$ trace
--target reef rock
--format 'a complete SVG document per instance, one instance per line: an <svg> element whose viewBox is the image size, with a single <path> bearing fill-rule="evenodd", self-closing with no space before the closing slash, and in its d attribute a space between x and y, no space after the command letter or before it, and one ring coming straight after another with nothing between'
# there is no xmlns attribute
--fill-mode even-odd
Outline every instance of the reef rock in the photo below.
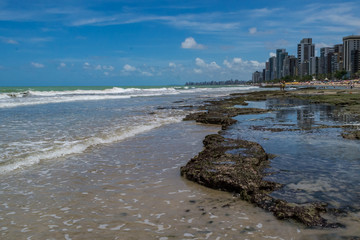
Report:
<svg viewBox="0 0 360 240"><path fill-rule="evenodd" d="M326 211L326 204L315 203L306 205L300 205L273 198L269 194L273 191L280 188L283 185L273 182L264 180L265 175L264 170L269 164L269 156L258 143L237 139L232 139L226 138L218 134L207 135L203 142L204 146L203 151L189 161L185 166L181 167L181 175L190 180L211 188L226 191L233 192L241 198L271 212L280 219L294 219L308 226L335 227L341 226L338 224L330 224L319 214Z"/></svg>

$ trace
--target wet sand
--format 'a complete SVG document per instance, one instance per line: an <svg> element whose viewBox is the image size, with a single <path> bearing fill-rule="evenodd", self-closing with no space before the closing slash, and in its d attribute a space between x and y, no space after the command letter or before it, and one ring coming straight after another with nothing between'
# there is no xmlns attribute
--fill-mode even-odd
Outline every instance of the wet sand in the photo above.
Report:
<svg viewBox="0 0 360 240"><path fill-rule="evenodd" d="M308 236L316 236L317 230L307 230L297 223L276 220L271 214L264 211L236 198L230 193L212 190L186 180L179 175L179 168L202 149L202 140L205 135L218 131L218 127L203 126L188 122L184 122L166 126L125 141L88 150L86 153L62 159L52 163L45 163L31 169L1 177L1 190L0 233L1 239L171 239L312 239Z"/></svg>

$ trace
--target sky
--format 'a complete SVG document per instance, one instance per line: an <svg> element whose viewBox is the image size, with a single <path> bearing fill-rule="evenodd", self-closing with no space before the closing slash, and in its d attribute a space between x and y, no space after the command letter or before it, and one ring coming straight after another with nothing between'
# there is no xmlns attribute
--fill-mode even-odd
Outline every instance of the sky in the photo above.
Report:
<svg viewBox="0 0 360 240"><path fill-rule="evenodd" d="M125 86L182 85L187 82L234 80L250 80L254 71L263 69L268 58L274 54L278 48L285 48L290 54L295 55L297 44L304 38L312 38L318 54L319 48L341 43L343 37L350 35L360 35L360 5L358 1L334 0L297 0L275 1L261 0L244 1L240 0L181 0L65 0L0 0L0 86Z"/></svg>

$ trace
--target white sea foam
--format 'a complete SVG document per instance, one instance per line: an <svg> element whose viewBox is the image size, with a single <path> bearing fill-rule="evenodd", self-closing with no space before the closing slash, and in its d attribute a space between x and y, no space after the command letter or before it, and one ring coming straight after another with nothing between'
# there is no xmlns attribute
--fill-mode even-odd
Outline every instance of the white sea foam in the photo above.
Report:
<svg viewBox="0 0 360 240"><path fill-rule="evenodd" d="M102 100L121 99L125 99L133 97L137 97L137 95L81 95L79 96L56 96L52 97L28 98L25 100L21 99L19 102L19 100L11 101L0 101L0 108L10 108L22 106L39 105L43 104L60 103L70 102L83 101L93 101ZM149 94L147 95L142 95L145 96L157 96L154 94Z"/></svg>
<svg viewBox="0 0 360 240"><path fill-rule="evenodd" d="M230 92L249 90L258 87L248 87L241 86L237 87L206 88L171 88L173 87L165 88L150 88L146 89L136 88L121 88L115 87L110 89L100 90L83 90L61 91L36 91L30 90L26 92L16 93L0 94L0 108L11 108L25 106L45 104L84 101L109 100L114 99L124 99L136 97L146 97L166 95L171 95L183 93L212 93L216 92L220 95L224 95Z"/></svg>
<svg viewBox="0 0 360 240"><path fill-rule="evenodd" d="M181 121L183 117L177 116L179 117L157 118L153 122L138 126L129 127L127 130L121 132L114 130L112 135L108 135L106 134L101 137L97 136L88 138L83 140L71 141L64 142L59 146L54 147L46 149L42 149L22 159L14 159L9 163L4 163L0 168L0 173L5 173L21 168L37 164L45 160L58 158L67 156L71 154L78 154L83 152L90 147L104 144L108 144L126 139L151 130L160 126Z"/></svg>
<svg viewBox="0 0 360 240"><path fill-rule="evenodd" d="M61 91L29 91L30 95L33 96L50 96L48 97L56 96L77 95L107 95L112 94L112 95L116 94L141 95L145 95L149 93L157 93L168 94L172 93L177 92L174 88L152 88L148 89L132 88L123 88L113 87L115 88L100 90L83 90Z"/></svg>
<svg viewBox="0 0 360 240"><path fill-rule="evenodd" d="M9 95L5 94L0 94L0 99L7 99L11 98Z"/></svg>

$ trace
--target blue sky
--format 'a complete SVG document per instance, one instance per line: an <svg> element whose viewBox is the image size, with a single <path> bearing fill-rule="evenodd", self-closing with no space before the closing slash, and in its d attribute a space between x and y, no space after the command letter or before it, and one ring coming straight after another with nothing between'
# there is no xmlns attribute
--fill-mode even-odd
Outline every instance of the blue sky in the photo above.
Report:
<svg viewBox="0 0 360 240"><path fill-rule="evenodd" d="M187 0L180 1L170 0L64 0L60 1L50 0L0 0L0 86L10 86L113 85L122 86L183 84L188 81L226 80L230 79L249 80L253 71L262 69L266 60L279 48L286 48L289 53L295 55L297 43L303 38L312 37L317 50L321 47L342 43L342 37L353 34L360 35L360 5L358 1L337 1L332 0L320 1L297 0L251 1L232 0L222 1L209 0L205 1Z"/></svg>

